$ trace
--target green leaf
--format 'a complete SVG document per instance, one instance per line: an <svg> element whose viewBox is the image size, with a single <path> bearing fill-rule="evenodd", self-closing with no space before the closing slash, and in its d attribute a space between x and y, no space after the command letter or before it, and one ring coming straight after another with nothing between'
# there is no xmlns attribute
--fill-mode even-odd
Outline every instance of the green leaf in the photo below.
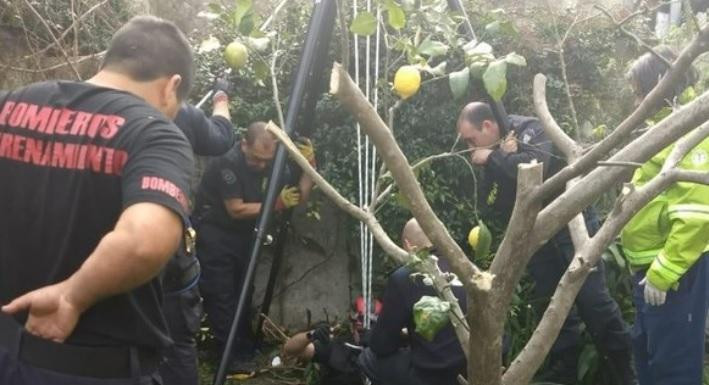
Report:
<svg viewBox="0 0 709 385"><path fill-rule="evenodd" d="M464 46L464 51L467 56L474 56L479 55L484 56L493 54L493 48L488 43L482 42L472 45L474 41L469 43Z"/></svg>
<svg viewBox="0 0 709 385"><path fill-rule="evenodd" d="M444 61L433 67L429 67L431 66L426 65L422 67L422 70L432 75L433 76L441 76L445 75L446 65L447 67L447 63L448 62Z"/></svg>
<svg viewBox="0 0 709 385"><path fill-rule="evenodd" d="M256 23L255 22L255 18L253 13L251 12L250 12L243 17L238 25L238 29L241 34L244 35L249 35L254 28Z"/></svg>
<svg viewBox="0 0 709 385"><path fill-rule="evenodd" d="M401 6L397 4L392 0L386 0L384 6L386 7L388 15L388 22L391 27L398 30L404 27L406 23L406 16Z"/></svg>
<svg viewBox="0 0 709 385"><path fill-rule="evenodd" d="M487 66L486 62L478 61L473 63L472 63L469 68L470 68L470 75L475 79L482 79L482 77L484 73Z"/></svg>
<svg viewBox="0 0 709 385"><path fill-rule="evenodd" d="M268 37L262 37L258 38L252 37L248 37L246 40L246 45L250 48L256 51L262 52L269 48L270 40Z"/></svg>
<svg viewBox="0 0 709 385"><path fill-rule="evenodd" d="M235 0L235 8L233 16L234 22L237 27L240 27L242 21L247 13L249 13L252 9L252 0Z"/></svg>
<svg viewBox="0 0 709 385"><path fill-rule="evenodd" d="M506 63L510 64L511 65L522 66L526 66L527 64L526 59L522 56L514 52L507 54L504 59Z"/></svg>
<svg viewBox="0 0 709 385"><path fill-rule="evenodd" d="M221 4L217 3L209 3L207 6L207 7L211 12L216 13L221 13L223 9Z"/></svg>
<svg viewBox="0 0 709 385"><path fill-rule="evenodd" d="M592 344L587 344L584 348L582 352L579 357L578 364L578 368L577 379L581 382L586 376L586 375L593 372L592 369L597 366L598 360L598 354L595 348Z"/></svg>
<svg viewBox="0 0 709 385"><path fill-rule="evenodd" d="M477 260L485 259L489 255L491 247L492 240L492 236L490 231L486 224L481 220L478 224L480 228L478 239L478 243L475 248L475 256Z"/></svg>
<svg viewBox="0 0 709 385"><path fill-rule="evenodd" d="M201 42L197 50L198 53L203 53L210 52L217 49L221 47L221 44L217 38L211 35L206 39Z"/></svg>
<svg viewBox="0 0 709 385"><path fill-rule="evenodd" d="M506 72L507 68L505 60L496 60L489 65L483 75L483 83L489 95L496 101L500 101L506 92L507 85Z"/></svg>
<svg viewBox="0 0 709 385"><path fill-rule="evenodd" d="M459 99L465 95L468 88L469 81L470 77L470 71L468 67L463 68L465 69L459 71L453 72L449 74L449 85L452 93L455 99Z"/></svg>
<svg viewBox="0 0 709 385"><path fill-rule="evenodd" d="M501 30L501 21L497 20L490 23L485 26L485 31L489 33L496 34L498 34Z"/></svg>
<svg viewBox="0 0 709 385"><path fill-rule="evenodd" d="M447 52L449 47L445 44L437 41L430 40L430 37L426 37L423 42L419 45L418 49L418 53L424 55L428 56L431 58L438 56L445 55Z"/></svg>
<svg viewBox="0 0 709 385"><path fill-rule="evenodd" d="M441 300L440 298L432 296L422 296L420 300L415 304L413 308L415 328L415 332L419 334L428 341L432 341L435 337L437 333L449 323L449 319L450 303Z"/></svg>
<svg viewBox="0 0 709 385"><path fill-rule="evenodd" d="M265 81L270 78L270 69L267 63L262 60L255 60L252 66L255 76L258 80Z"/></svg>
<svg viewBox="0 0 709 385"><path fill-rule="evenodd" d="M350 29L351 32L362 36L369 36L375 33L377 20L373 14L369 12L360 12L355 18L352 22Z"/></svg>

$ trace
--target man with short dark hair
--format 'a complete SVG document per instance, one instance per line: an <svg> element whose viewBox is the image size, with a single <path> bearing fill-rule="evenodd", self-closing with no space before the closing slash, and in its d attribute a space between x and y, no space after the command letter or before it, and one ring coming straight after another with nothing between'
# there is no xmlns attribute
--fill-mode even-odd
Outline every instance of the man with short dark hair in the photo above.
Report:
<svg viewBox="0 0 709 385"><path fill-rule="evenodd" d="M196 335L199 330L202 316L202 305L198 285L200 267L194 248L188 253L182 247L166 266L162 277L162 281L165 294L163 307L170 335L174 343L172 347L165 351L165 359L159 371L163 381L171 385L198 385L199 381ZM234 131L229 111L229 94L231 87L230 81L219 77L215 82L212 100L213 110L212 116L208 117L202 110L194 106L184 103L177 115L175 123L186 136L195 154L201 156L219 156L228 151L234 144Z"/></svg>
<svg viewBox="0 0 709 385"><path fill-rule="evenodd" d="M489 105L477 101L465 106L460 114L457 125L459 135L473 151L471 155L471 163L485 168L480 197L484 209L483 216L503 227L507 226L515 202L518 165L535 161L543 163L545 179L563 167L563 161L557 156L553 145L547 137L539 120L533 117L509 115L511 130L506 133L498 123ZM595 270L590 274L576 297L575 306L570 312L550 353L549 369L542 379L557 383L572 384L577 383L577 364L580 353L579 348L581 334L580 323L582 319L594 342L606 360L612 384L635 384L631 361L630 336L617 304L608 291L605 281L604 264L601 260ZM535 284L534 295L541 300L548 300L554 292L560 279L574 255L574 250L568 229L564 227L532 256L527 268ZM593 209L589 208L584 212L589 232L593 235L599 226L597 217Z"/></svg>
<svg viewBox="0 0 709 385"><path fill-rule="evenodd" d="M277 146L276 138L266 130L266 122L255 122L249 126L240 142L224 155L210 162L203 176L197 195L194 218L198 227L198 255L202 268L200 290L204 298L204 306L211 329L218 343L219 352L223 352L246 273L257 218L261 210L270 168ZM256 369L252 362L256 349L256 344L251 328L250 302L252 294L250 290L243 318L239 321L230 371L234 373L251 373ZM276 205L277 211L294 207L307 199L313 184L310 178L303 174L297 182L288 169ZM307 141L299 145L302 153L314 164L315 159L312 144Z"/></svg>
<svg viewBox="0 0 709 385"><path fill-rule="evenodd" d="M160 307L162 292L156 276L176 250L184 234L189 194L189 172L193 166L190 148L184 136L171 121L189 89L192 76L192 55L188 42L174 24L154 17L135 17L114 34L100 71L86 82L49 81L28 86L0 96L0 179L8 182L0 184L0 212L12 221L0 221L0 303L4 304L0 318L0 383L12 385L152 384L161 355L160 351L171 344Z"/></svg>

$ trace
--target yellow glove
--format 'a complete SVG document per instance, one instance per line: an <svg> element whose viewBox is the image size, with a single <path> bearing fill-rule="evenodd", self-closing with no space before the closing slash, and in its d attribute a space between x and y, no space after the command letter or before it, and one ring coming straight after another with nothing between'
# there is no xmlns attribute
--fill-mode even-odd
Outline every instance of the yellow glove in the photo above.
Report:
<svg viewBox="0 0 709 385"><path fill-rule="evenodd" d="M314 147L310 139L306 138L300 138L296 144L296 145L300 152L308 161L314 167L316 162L315 157Z"/></svg>
<svg viewBox="0 0 709 385"><path fill-rule="evenodd" d="M298 188L294 186L291 186L283 188L276 202L275 209L278 210L289 209L296 206L300 203L301 194Z"/></svg>

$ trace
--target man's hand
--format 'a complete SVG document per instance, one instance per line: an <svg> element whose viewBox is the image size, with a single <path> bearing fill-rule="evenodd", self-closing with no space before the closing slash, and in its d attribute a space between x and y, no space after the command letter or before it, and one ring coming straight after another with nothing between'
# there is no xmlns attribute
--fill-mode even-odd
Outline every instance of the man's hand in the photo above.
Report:
<svg viewBox="0 0 709 385"><path fill-rule="evenodd" d="M664 304L666 300L666 292L656 287L645 277L639 284L645 286L644 293L644 298L645 302L653 306L660 306Z"/></svg>
<svg viewBox="0 0 709 385"><path fill-rule="evenodd" d="M17 298L10 303L2 307L2 311L8 314L15 314L25 311L30 312L25 327L28 332L39 337L61 343L71 334L76 326L84 307L76 303L70 294L69 280L43 287L25 294Z"/></svg>
<svg viewBox="0 0 709 385"><path fill-rule="evenodd" d="M316 161L314 147L310 139L306 138L300 138L296 141L296 145L301 154L307 159L311 166L315 167Z"/></svg>
<svg viewBox="0 0 709 385"><path fill-rule="evenodd" d="M517 139L514 132L510 132L506 137L500 146L500 148L503 152L508 153L515 153L519 150L518 149Z"/></svg>
<svg viewBox="0 0 709 385"><path fill-rule="evenodd" d="M493 150L487 149L476 149L471 155L471 160L474 165L485 165L487 162L489 157Z"/></svg>
<svg viewBox="0 0 709 385"><path fill-rule="evenodd" d="M297 187L293 186L288 187L284 187L278 197L275 208L278 210L289 209L296 206L300 203L301 194Z"/></svg>

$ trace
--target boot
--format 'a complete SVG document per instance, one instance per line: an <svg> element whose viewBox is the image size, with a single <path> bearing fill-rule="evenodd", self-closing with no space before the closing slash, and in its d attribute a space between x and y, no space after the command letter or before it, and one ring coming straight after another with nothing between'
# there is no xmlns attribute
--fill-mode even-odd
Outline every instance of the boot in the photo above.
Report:
<svg viewBox="0 0 709 385"><path fill-rule="evenodd" d="M604 364L608 368L608 372L611 382L608 384L617 385L638 385L631 350L622 350L620 351L609 351L605 357Z"/></svg>
<svg viewBox="0 0 709 385"><path fill-rule="evenodd" d="M549 357L549 361L547 367L540 375L535 378L535 381L546 382L563 385L573 385L577 383L577 367L579 356L579 352L576 346L556 352L552 352Z"/></svg>

